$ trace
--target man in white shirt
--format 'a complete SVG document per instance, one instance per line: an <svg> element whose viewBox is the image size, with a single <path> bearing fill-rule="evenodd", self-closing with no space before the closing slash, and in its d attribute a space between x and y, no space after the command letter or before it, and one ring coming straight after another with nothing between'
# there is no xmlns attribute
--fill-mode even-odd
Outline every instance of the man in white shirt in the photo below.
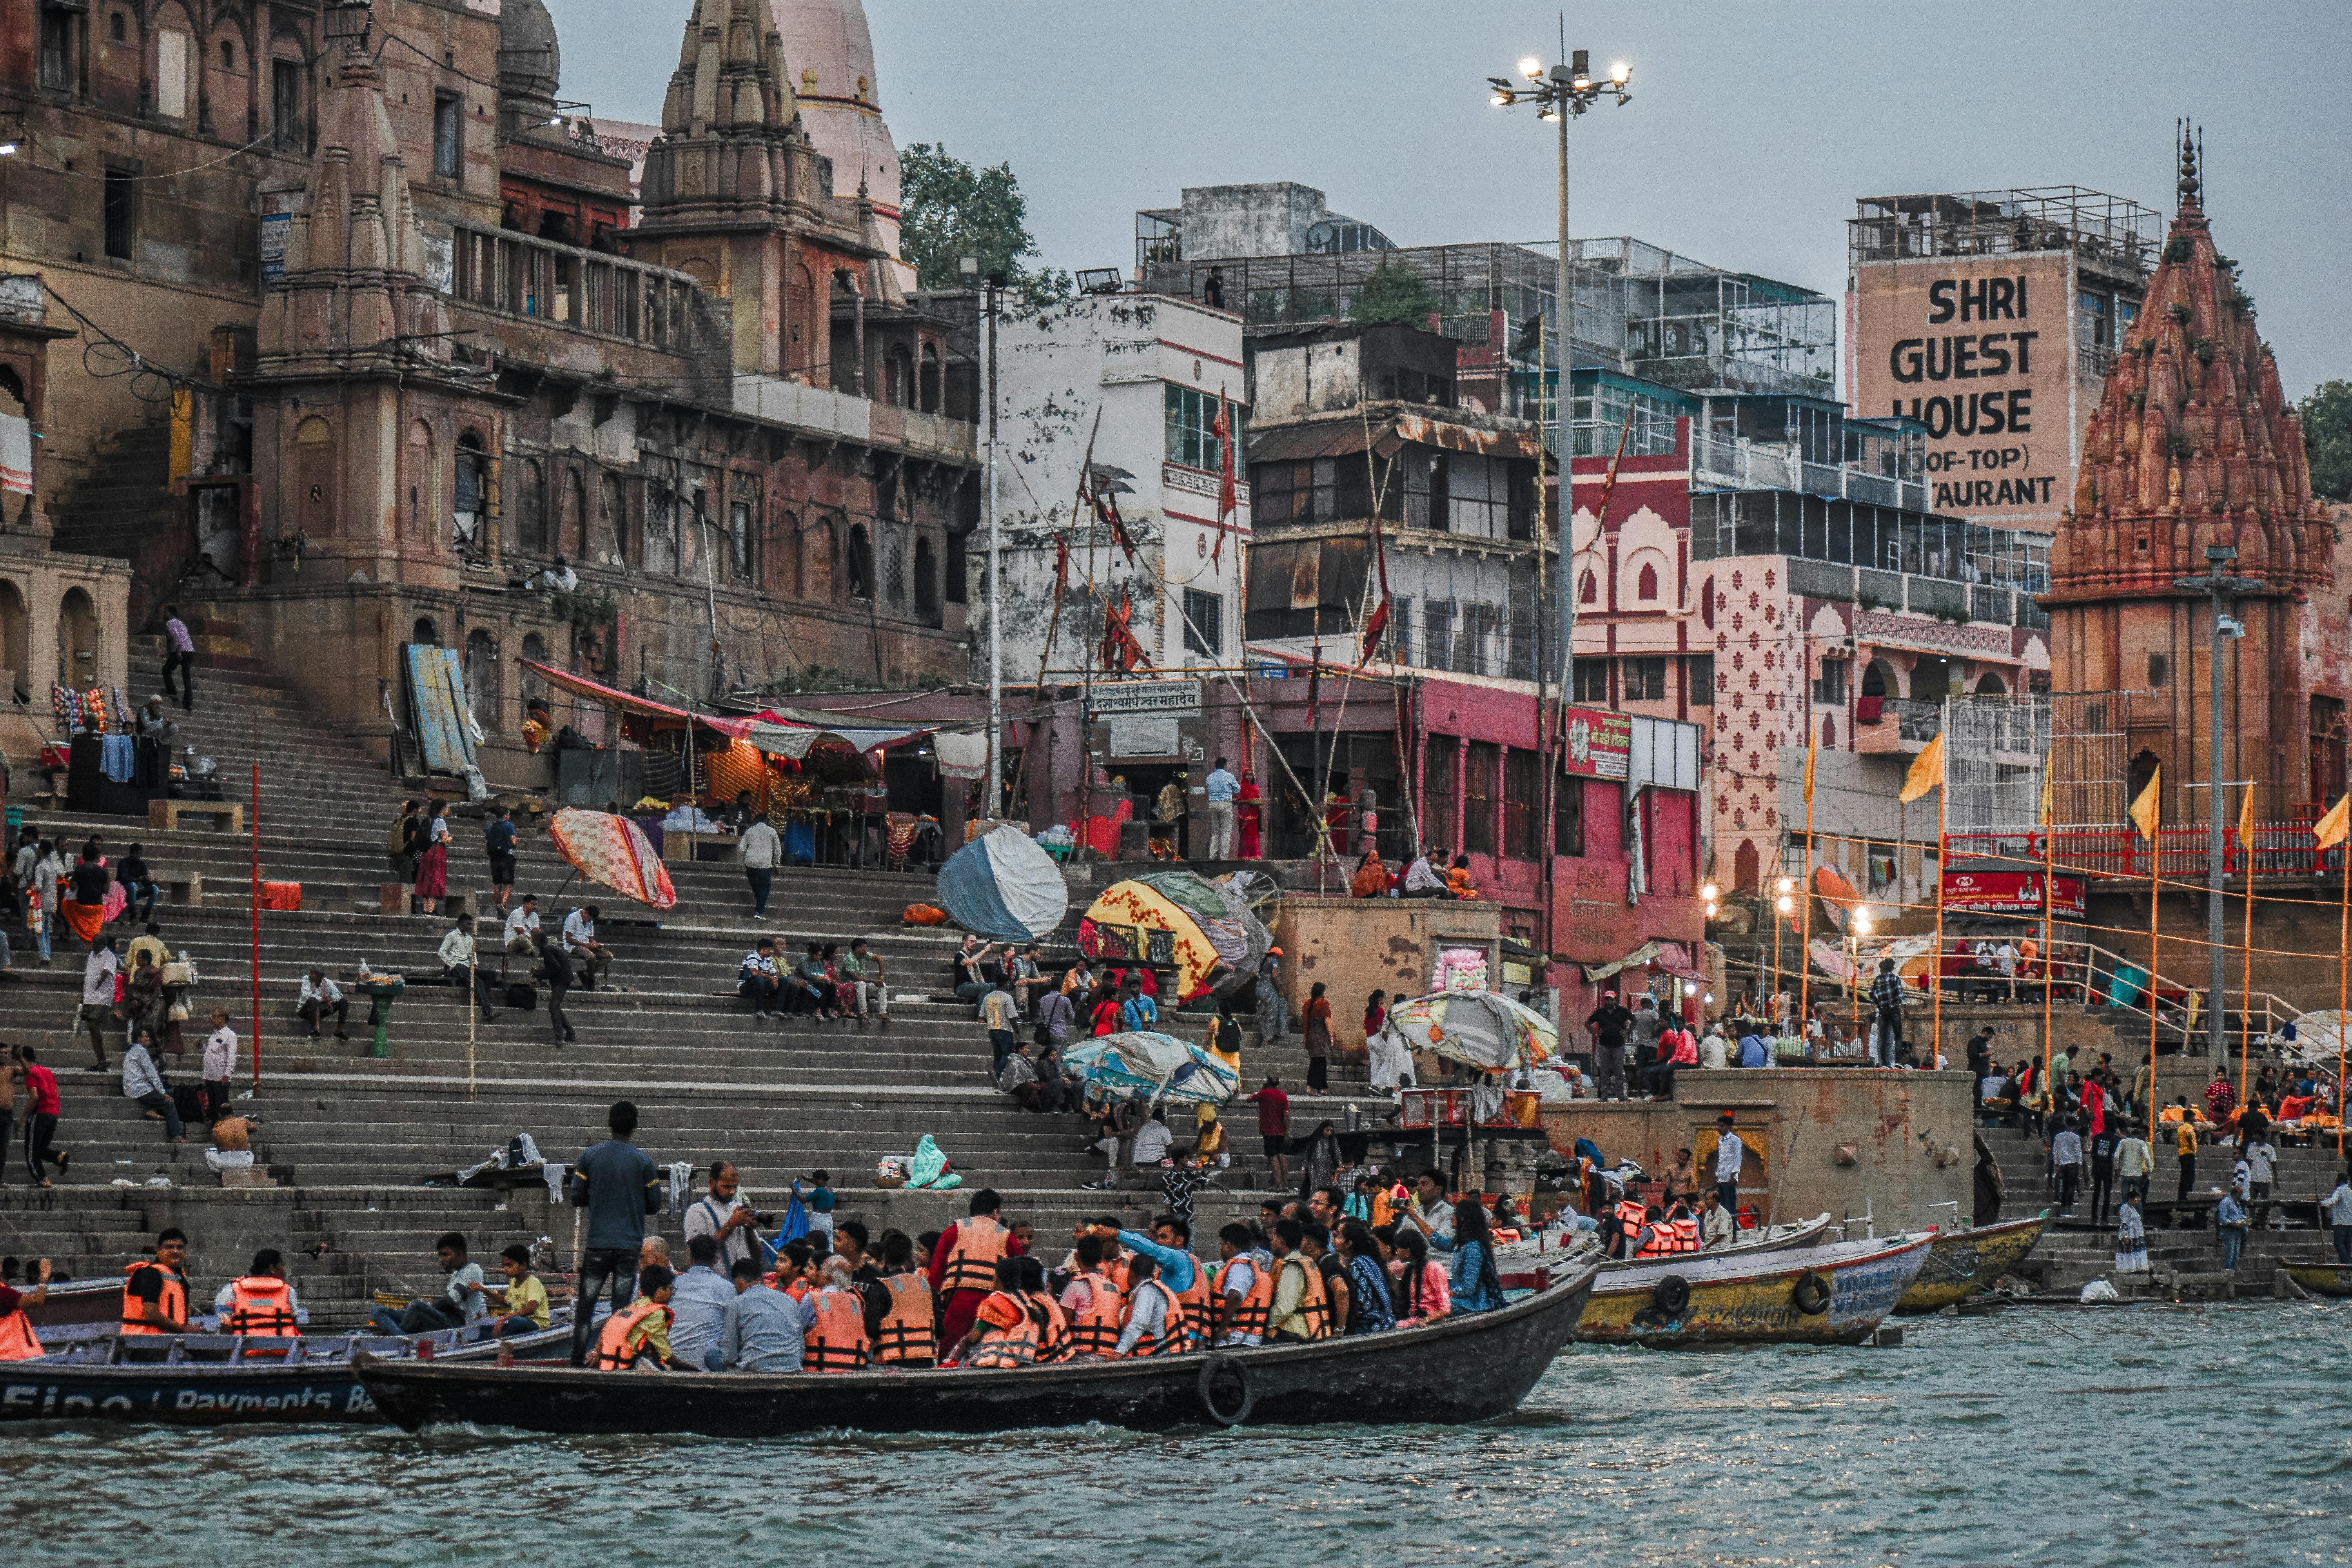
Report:
<svg viewBox="0 0 2352 1568"><path fill-rule="evenodd" d="M347 1024L350 1004L335 983L326 975L322 968L313 966L301 983L298 994L298 1016L310 1026L309 1038L314 1040L320 1038L320 1025L329 1014L335 1021L335 1037L348 1040Z"/></svg>
<svg viewBox="0 0 2352 1568"><path fill-rule="evenodd" d="M2340 1173L2337 1182L2322 1205L2322 1215L2331 1230L2334 1246L2339 1265L2352 1266L2352 1173Z"/></svg>
<svg viewBox="0 0 2352 1568"><path fill-rule="evenodd" d="M455 922L439 945L437 955L444 968L444 977L452 984L474 994L484 1024L494 1021L490 990L486 980L478 980L473 916L464 916Z"/></svg>
<svg viewBox="0 0 2352 1568"><path fill-rule="evenodd" d="M689 1246L697 1236L709 1236L717 1242L724 1273L737 1261L752 1258L756 1219L753 1211L740 1194L740 1173L730 1163L721 1160L712 1163L705 1196L688 1208L683 1230Z"/></svg>
<svg viewBox="0 0 2352 1568"><path fill-rule="evenodd" d="M594 990L598 978L610 973L611 956L609 949L595 940L596 922L600 912L596 905L572 910L566 917L562 927L562 947L573 962L576 971L583 975L581 989Z"/></svg>
<svg viewBox="0 0 2352 1568"><path fill-rule="evenodd" d="M1415 1181L1412 1198L1404 1214L1423 1234L1433 1251L1451 1252L1454 1245L1454 1205L1447 1201L1443 1180L1435 1173L1424 1171Z"/></svg>
<svg viewBox="0 0 2352 1568"><path fill-rule="evenodd" d="M2010 1001L2013 1003L2018 1000L2017 979L2018 950L2012 942L2004 938L1994 952L1996 965L2005 984Z"/></svg>
<svg viewBox="0 0 2352 1568"><path fill-rule="evenodd" d="M2050 1143L2051 1159L2058 1180L2061 1215L2071 1215L2082 1170L2083 1153L2081 1139L2069 1121L2062 1121Z"/></svg>
<svg viewBox="0 0 2352 1568"><path fill-rule="evenodd" d="M175 1144L185 1142L184 1130L173 1101L152 1056L152 1040L150 1031L142 1027L123 1058L121 1068L122 1096L140 1104L147 1114L163 1122L165 1142Z"/></svg>
<svg viewBox="0 0 2352 1568"><path fill-rule="evenodd" d="M1700 1192L1698 1205L1702 1249L1710 1249L1731 1245L1737 1240L1737 1227L1731 1213L1724 1207L1714 1188Z"/></svg>
<svg viewBox="0 0 2352 1568"><path fill-rule="evenodd" d="M202 1073L207 1120L216 1119L227 1110L239 1038L229 1026L229 1016L226 1009L215 1007L210 1016L215 1028L205 1043L202 1059Z"/></svg>
<svg viewBox="0 0 2352 1568"><path fill-rule="evenodd" d="M2263 1228L2267 1217L2276 1157L2275 1148L2264 1137L2246 1145L2243 1155L2249 1175L2248 1194L2251 1210L2251 1223L2256 1228Z"/></svg>
<svg viewBox="0 0 2352 1568"><path fill-rule="evenodd" d="M1172 1141L1172 1134L1165 1122L1163 1107L1154 1106L1149 1118L1135 1133L1132 1142L1131 1163L1138 1167L1154 1166L1168 1156Z"/></svg>
<svg viewBox="0 0 2352 1568"><path fill-rule="evenodd" d="M161 673L164 694L181 696L184 711L193 710L194 647L190 630L179 616L177 605L166 605L164 629L167 655ZM175 692L173 679L175 670L181 679Z"/></svg>
<svg viewBox="0 0 2352 1568"><path fill-rule="evenodd" d="M86 959L79 1017L89 1034L95 1059L92 1070L104 1071L107 1067L103 1044L104 1033L115 1020L115 983L121 969L112 937L102 935Z"/></svg>
<svg viewBox="0 0 2352 1568"><path fill-rule="evenodd" d="M773 870L783 859L783 844L772 825L764 817L757 817L744 830L739 841L739 854L753 900L752 919L762 923L772 884Z"/></svg>
<svg viewBox="0 0 2352 1568"><path fill-rule="evenodd" d="M1406 898L1446 898L1451 894L1442 874L1433 868L1444 863L1444 848L1431 844L1408 867L1402 895Z"/></svg>
<svg viewBox="0 0 2352 1568"><path fill-rule="evenodd" d="M1713 1156L1717 1201L1725 1211L1736 1216L1738 1209L1738 1189L1744 1164L1745 1144L1734 1131L1734 1118L1727 1112L1717 1118L1718 1142Z"/></svg>
<svg viewBox="0 0 2352 1568"><path fill-rule="evenodd" d="M504 955L520 954L535 960L537 956L540 922L535 894L528 894L508 912L504 922L500 979L506 978L507 967Z"/></svg>
<svg viewBox="0 0 2352 1568"><path fill-rule="evenodd" d="M1209 826L1208 859L1223 860L1230 858L1235 809L1234 805L1240 781L1227 769L1227 759L1220 755L1206 778L1205 785Z"/></svg>
<svg viewBox="0 0 2352 1568"><path fill-rule="evenodd" d="M2139 1135L2139 1126L2136 1123L2128 1126L2116 1151L2116 1169L2120 1181L2123 1201L2145 1204L2154 1164L2154 1152L2149 1142Z"/></svg>
<svg viewBox="0 0 2352 1568"><path fill-rule="evenodd" d="M1249 1232L1236 1222L1221 1229L1219 1246L1224 1273L1214 1284L1222 1298L1216 1304L1223 1323L1234 1324L1241 1308L1255 1285L1259 1266L1248 1249ZM1262 1343L1262 1332L1228 1326L1216 1339L1220 1345L1252 1346Z"/></svg>

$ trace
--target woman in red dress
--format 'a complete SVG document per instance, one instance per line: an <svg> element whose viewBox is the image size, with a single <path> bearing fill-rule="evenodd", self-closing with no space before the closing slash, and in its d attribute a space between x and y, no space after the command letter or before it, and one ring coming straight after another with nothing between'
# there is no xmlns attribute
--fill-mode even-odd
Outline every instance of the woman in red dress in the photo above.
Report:
<svg viewBox="0 0 2352 1568"><path fill-rule="evenodd" d="M1235 795L1235 820L1238 832L1238 858L1244 859L1261 858L1262 794L1252 774L1244 773Z"/></svg>
<svg viewBox="0 0 2352 1568"><path fill-rule="evenodd" d="M438 900L445 895L446 859L450 838L446 803L436 802L426 826L426 845L420 858L415 884L415 896L426 914L435 914Z"/></svg>

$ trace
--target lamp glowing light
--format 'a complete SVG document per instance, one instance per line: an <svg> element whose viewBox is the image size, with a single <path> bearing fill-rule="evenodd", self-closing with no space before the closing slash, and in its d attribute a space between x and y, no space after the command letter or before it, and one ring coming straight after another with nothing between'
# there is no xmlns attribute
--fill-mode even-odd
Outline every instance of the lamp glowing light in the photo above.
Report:
<svg viewBox="0 0 2352 1568"><path fill-rule="evenodd" d="M1610 72L1610 80L1617 86L1622 87L1630 81L1631 68L1629 64L1622 61L1612 66Z"/></svg>
<svg viewBox="0 0 2352 1568"><path fill-rule="evenodd" d="M1710 882L1704 885L1701 891L1702 898L1708 902L1715 902L1720 898L1720 889L1717 884Z"/></svg>
<svg viewBox="0 0 2352 1568"><path fill-rule="evenodd" d="M1518 68L1521 74L1530 79L1539 79L1543 73L1542 64L1536 57L1530 56L1522 58L1518 65Z"/></svg>

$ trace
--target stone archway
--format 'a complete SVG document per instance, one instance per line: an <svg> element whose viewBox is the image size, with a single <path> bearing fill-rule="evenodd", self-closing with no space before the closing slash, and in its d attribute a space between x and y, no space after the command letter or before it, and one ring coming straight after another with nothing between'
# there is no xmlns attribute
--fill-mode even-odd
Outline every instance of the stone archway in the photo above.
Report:
<svg viewBox="0 0 2352 1568"><path fill-rule="evenodd" d="M1758 888L1759 877L1759 854L1753 839L1742 839L1735 856L1733 887L1734 892L1754 892Z"/></svg>
<svg viewBox="0 0 2352 1568"><path fill-rule="evenodd" d="M94 604L86 590L76 586L66 591L60 604L58 636L58 679L60 683L84 691L100 683L104 666L100 648L100 622Z"/></svg>

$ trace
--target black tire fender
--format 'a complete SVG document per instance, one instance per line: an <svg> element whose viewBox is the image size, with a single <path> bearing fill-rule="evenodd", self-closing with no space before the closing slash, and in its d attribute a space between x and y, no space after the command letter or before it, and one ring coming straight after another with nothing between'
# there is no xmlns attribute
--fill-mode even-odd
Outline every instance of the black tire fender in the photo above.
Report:
<svg viewBox="0 0 2352 1568"><path fill-rule="evenodd" d="M1807 1316L1819 1315L1826 1311L1830 1304L1832 1292L1829 1281L1819 1273L1809 1269L1799 1277L1794 1287L1794 1301L1800 1312Z"/></svg>
<svg viewBox="0 0 2352 1568"><path fill-rule="evenodd" d="M1229 1354L1212 1354L1204 1359L1197 1382L1197 1393L1204 1412L1214 1424L1227 1427L1238 1426L1247 1421L1254 1408L1257 1391L1247 1363L1244 1358ZM1237 1408L1230 1412L1218 1408L1213 1386L1220 1373L1229 1369L1240 1379L1243 1395Z"/></svg>
<svg viewBox="0 0 2352 1568"><path fill-rule="evenodd" d="M1688 1281L1679 1275L1667 1275L1661 1279L1654 1287L1652 1298L1652 1304L1668 1320L1679 1319L1688 1305L1691 1292Z"/></svg>

